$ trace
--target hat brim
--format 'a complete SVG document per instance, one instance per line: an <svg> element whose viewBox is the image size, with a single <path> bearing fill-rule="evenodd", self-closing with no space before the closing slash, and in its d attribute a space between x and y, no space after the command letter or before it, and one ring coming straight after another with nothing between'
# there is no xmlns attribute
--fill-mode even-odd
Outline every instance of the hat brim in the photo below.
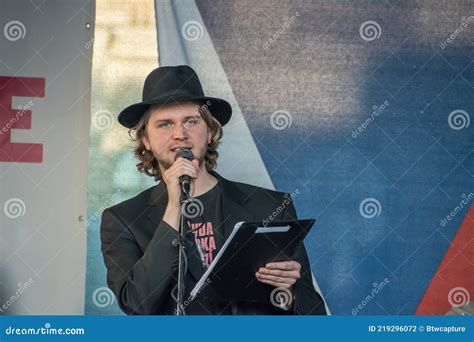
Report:
<svg viewBox="0 0 474 342"><path fill-rule="evenodd" d="M207 104L209 111L223 127L230 120L232 113L232 109L229 103L222 99L210 97L182 95L174 95L174 96L147 101L133 104L127 107L119 113L118 118L119 123L125 127L130 129L136 126L147 109L152 105L162 105L174 103L178 103L188 101L198 101Z"/></svg>

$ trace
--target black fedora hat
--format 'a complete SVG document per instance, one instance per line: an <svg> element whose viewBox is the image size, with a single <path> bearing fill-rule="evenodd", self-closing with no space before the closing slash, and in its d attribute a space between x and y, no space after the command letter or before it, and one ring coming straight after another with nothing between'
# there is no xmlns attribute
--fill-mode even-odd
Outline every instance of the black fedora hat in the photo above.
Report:
<svg viewBox="0 0 474 342"><path fill-rule="evenodd" d="M120 112L118 119L119 123L128 128L133 128L138 122L147 109L152 105L161 105L186 101L194 101L201 102L206 105L212 114L219 122L223 126L229 121L232 113L232 109L229 103L222 99L205 96L199 79L195 71L190 67L185 64L180 66L165 66L154 69L145 79L142 96L142 101L129 106Z"/></svg>

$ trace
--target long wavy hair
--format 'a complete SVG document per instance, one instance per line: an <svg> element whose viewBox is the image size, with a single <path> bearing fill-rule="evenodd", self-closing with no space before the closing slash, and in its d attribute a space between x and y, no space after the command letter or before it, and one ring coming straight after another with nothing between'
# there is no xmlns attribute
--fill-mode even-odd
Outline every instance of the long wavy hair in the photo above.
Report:
<svg viewBox="0 0 474 342"><path fill-rule="evenodd" d="M129 130L129 136L136 144L134 148L134 153L140 162L136 164L138 171L152 177L157 181L161 179L162 177L158 161L150 150L147 150L141 139L146 135L148 120L152 111L160 107L160 105L152 105L144 114L139 121L136 126ZM212 170L217 166L217 161L219 154L217 150L223 135L223 130L220 124L211 113L208 107L209 103L204 104L197 102L190 102L199 106L199 112L201 116L206 124L208 129L211 133L211 141L207 148L204 158L205 166L208 172Z"/></svg>

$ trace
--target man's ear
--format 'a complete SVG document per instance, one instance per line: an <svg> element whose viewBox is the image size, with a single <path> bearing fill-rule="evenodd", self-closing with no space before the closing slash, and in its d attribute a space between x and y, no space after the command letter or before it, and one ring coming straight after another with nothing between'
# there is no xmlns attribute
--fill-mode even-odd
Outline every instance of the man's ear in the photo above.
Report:
<svg viewBox="0 0 474 342"><path fill-rule="evenodd" d="M211 132L208 128L208 140L207 138L208 142L208 146L211 142L212 138Z"/></svg>
<svg viewBox="0 0 474 342"><path fill-rule="evenodd" d="M141 139L142 142L145 146L146 150L150 150L151 148L151 146L147 136L145 134Z"/></svg>

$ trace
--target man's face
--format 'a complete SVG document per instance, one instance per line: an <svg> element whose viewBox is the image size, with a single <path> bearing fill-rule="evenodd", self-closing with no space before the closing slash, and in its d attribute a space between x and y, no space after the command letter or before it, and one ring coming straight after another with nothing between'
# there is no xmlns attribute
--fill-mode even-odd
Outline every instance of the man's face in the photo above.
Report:
<svg viewBox="0 0 474 342"><path fill-rule="evenodd" d="M151 150L162 169L168 169L173 164L176 153L179 148L189 148L201 165L211 139L211 135L205 122L199 112L199 105L191 103L179 103L175 104L170 104L156 109L151 112L148 119L146 133L142 140L147 150Z"/></svg>

